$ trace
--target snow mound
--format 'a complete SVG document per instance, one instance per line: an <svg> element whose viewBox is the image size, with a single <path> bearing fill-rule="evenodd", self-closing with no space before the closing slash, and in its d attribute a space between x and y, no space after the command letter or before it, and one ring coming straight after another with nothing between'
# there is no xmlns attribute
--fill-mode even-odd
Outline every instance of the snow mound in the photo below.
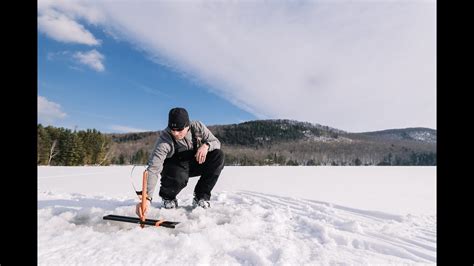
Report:
<svg viewBox="0 0 474 266"><path fill-rule="evenodd" d="M351 208L318 201L271 195L249 191L223 192L213 193L210 209L191 208L192 198L178 198L180 206L177 210L160 209L160 203L153 203L147 218L172 220L181 222L175 229L159 228L148 226L143 229L134 224L103 220L103 216L110 214L135 216L135 205L139 199L128 197L109 197L64 193L38 192L38 264L128 265L133 264L156 265L160 263L175 265L189 264L193 265L200 264L224 265L233 264L258 265L291 264L334 264L436 263L436 217L432 215L401 215Z"/></svg>

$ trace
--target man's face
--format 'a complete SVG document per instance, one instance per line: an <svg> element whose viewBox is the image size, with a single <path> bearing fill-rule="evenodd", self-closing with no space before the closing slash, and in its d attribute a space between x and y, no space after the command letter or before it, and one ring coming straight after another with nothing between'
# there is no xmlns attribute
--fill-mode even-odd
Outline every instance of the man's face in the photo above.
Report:
<svg viewBox="0 0 474 266"><path fill-rule="evenodd" d="M180 140L184 138L188 132L189 128L189 126L185 127L185 128L181 130L177 129L171 129L171 133L173 137L177 140Z"/></svg>

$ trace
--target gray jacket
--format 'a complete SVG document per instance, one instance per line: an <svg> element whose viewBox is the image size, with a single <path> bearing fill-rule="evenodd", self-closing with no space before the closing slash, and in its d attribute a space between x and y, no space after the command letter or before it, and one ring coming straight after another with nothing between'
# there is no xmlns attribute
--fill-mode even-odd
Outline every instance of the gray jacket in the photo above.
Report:
<svg viewBox="0 0 474 266"><path fill-rule="evenodd" d="M171 134L171 131L169 127L162 131L156 143L153 151L148 161L147 196L152 197L160 175L163 168L163 164L166 158L171 158L174 154L176 149L180 151L192 150L193 146L191 129L189 129L185 137L181 140L176 140L178 147L174 147L173 137ZM198 148L206 142L210 144L209 151L221 148L220 142L202 122L198 121L191 121L189 126L194 128L197 141L197 146Z"/></svg>

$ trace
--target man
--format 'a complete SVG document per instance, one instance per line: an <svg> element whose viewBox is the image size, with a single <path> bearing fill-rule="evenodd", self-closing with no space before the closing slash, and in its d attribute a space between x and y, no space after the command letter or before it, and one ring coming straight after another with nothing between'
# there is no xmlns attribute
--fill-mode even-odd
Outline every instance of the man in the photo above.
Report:
<svg viewBox="0 0 474 266"><path fill-rule="evenodd" d="M198 121L190 121L188 113L185 109L177 107L170 110L168 118L168 127L161 134L155 145L154 151L150 156L147 169L148 173L147 186L147 202L146 207L143 213L146 211L151 201L157 182L159 173L161 173L161 184L159 195L162 199L162 207L169 209L178 208L177 194L187 185L189 177L200 176L199 180L194 189L193 207L210 208L210 203L211 191L215 185L224 166L224 155L220 148L220 142L202 122ZM140 216L141 208L141 204L137 204L137 215Z"/></svg>

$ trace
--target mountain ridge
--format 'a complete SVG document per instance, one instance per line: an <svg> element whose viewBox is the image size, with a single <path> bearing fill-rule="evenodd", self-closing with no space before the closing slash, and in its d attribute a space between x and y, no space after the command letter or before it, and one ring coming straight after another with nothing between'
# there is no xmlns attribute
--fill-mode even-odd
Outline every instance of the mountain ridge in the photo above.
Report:
<svg viewBox="0 0 474 266"><path fill-rule="evenodd" d="M231 126L239 126L251 123L258 122L268 122L272 123L277 122L282 122L292 124L304 125L320 129L323 129L338 133L344 134L363 135L388 135L392 133L400 132L402 135L404 131L427 131L436 136L437 129L435 129L424 127L416 127L396 128L392 128L372 131L354 132L344 130L320 124L300 121L288 119L264 119L260 120L251 120L239 123L225 124L217 124L207 125L208 128L213 128ZM150 135L163 130L157 130L155 131L145 131L135 132L117 133L119 132L105 133L108 135L120 136L121 135Z"/></svg>
<svg viewBox="0 0 474 266"><path fill-rule="evenodd" d="M231 165L436 165L436 130L428 128L416 127L353 133L339 129L319 124L286 119L269 119L265 120L253 120L235 124L215 125L207 126L220 141L227 157L226 162ZM134 163L138 161L145 163L161 131L148 131L146 132L122 133L108 133L114 144L114 153L115 163L124 164L129 157L128 163ZM140 151L140 159L135 158ZM122 154L122 159L116 160Z"/></svg>

